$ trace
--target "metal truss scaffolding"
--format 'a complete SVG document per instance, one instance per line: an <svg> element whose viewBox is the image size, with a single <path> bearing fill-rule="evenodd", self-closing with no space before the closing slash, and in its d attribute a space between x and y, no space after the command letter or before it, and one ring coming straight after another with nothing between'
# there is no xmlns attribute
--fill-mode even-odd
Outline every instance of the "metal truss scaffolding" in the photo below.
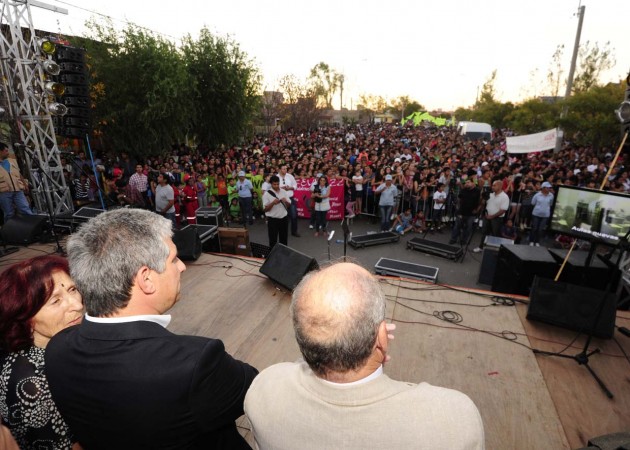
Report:
<svg viewBox="0 0 630 450"><path fill-rule="evenodd" d="M49 57L41 51L32 20L30 5L37 3L30 0L16 1L0 0L2 29L0 34L1 56L1 68L12 115L17 125L27 167L22 169L30 179L32 197L38 210L56 215L72 213L73 209L72 199L64 178L51 115L49 111L49 105L55 102L54 96L46 91L46 74L42 65Z"/></svg>

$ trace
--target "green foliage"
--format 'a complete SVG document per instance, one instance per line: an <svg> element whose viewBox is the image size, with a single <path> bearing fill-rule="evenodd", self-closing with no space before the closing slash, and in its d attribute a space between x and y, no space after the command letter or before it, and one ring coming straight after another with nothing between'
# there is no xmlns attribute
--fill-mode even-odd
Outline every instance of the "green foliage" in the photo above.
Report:
<svg viewBox="0 0 630 450"><path fill-rule="evenodd" d="M95 133L101 136L106 146L117 151L127 151L137 156L154 154L177 142L182 142L187 135L192 135L196 140L213 146L233 143L243 136L258 108L260 97L260 76L256 67L232 40L214 36L206 29L201 30L199 39L185 38L181 49L157 35L135 26L118 31L109 23L89 22L90 34L86 39L78 39L76 44L86 48L92 81L91 92Z"/></svg>
<svg viewBox="0 0 630 450"><path fill-rule="evenodd" d="M192 113L191 88L195 83L190 79L181 55L172 43L132 25L121 32L115 31L111 24L101 25L93 22L89 24L91 36L83 42L88 54L93 86L92 92L94 121L96 132L102 134L104 140L109 147L118 151L126 151L139 156L163 149L175 141L179 141L187 133Z"/></svg>
<svg viewBox="0 0 630 450"><path fill-rule="evenodd" d="M261 77L257 69L235 42L230 39L214 36L207 28L201 30L199 39L195 41L189 36L184 39L182 50L189 77L194 80L193 95L188 101L193 105L194 111L191 123L191 130L199 141L213 146L235 142L243 135L253 116L257 113L260 102Z"/></svg>
<svg viewBox="0 0 630 450"><path fill-rule="evenodd" d="M530 99L515 107L511 113L506 118L506 123L519 134L529 134L536 133L557 127L561 108L560 103L549 103L536 98Z"/></svg>
<svg viewBox="0 0 630 450"><path fill-rule="evenodd" d="M558 122L565 131L565 137L579 145L592 146L596 148L603 146L612 146L620 143L620 124L615 116L614 111L623 100L626 87L624 82L610 83L605 86L595 86L587 91L577 93L569 98L566 102L569 114Z"/></svg>

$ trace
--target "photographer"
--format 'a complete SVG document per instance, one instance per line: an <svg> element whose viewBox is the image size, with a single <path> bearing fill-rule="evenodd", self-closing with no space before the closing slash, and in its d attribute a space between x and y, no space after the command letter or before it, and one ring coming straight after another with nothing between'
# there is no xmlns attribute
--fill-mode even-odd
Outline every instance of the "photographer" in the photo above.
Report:
<svg viewBox="0 0 630 450"><path fill-rule="evenodd" d="M315 237L319 236L319 231L321 230L324 236L327 236L327 214L330 209L330 203L329 199L330 195L330 187L326 176L320 176L318 179L318 184L314 186L311 196L314 200L314 207L316 219Z"/></svg>
<svg viewBox="0 0 630 450"><path fill-rule="evenodd" d="M454 244L459 240L462 245L467 244L472 236L473 229L474 217L479 213L480 201L480 190L474 184L472 179L469 175L464 182L464 188L460 190L458 197L459 201L459 206L456 218L455 226L454 226L449 244Z"/></svg>

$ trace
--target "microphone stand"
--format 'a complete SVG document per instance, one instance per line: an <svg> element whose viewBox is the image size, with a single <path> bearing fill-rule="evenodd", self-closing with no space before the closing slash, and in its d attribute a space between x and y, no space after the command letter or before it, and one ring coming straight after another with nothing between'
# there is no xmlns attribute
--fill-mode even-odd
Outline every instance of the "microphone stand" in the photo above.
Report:
<svg viewBox="0 0 630 450"><path fill-rule="evenodd" d="M351 235L349 227L347 222L348 222L346 217L342 221L342 228L344 235L344 245L343 252L344 262L346 262L347 245Z"/></svg>
<svg viewBox="0 0 630 450"><path fill-rule="evenodd" d="M331 231L327 239L328 249L328 259L330 263L331 257L330 248L330 244L334 235L335 231Z"/></svg>

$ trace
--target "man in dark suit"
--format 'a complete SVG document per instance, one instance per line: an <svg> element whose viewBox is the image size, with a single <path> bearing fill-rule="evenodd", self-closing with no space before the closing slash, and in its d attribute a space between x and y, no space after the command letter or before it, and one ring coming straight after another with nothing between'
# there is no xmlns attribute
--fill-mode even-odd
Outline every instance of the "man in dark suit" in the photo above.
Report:
<svg viewBox="0 0 630 450"><path fill-rule="evenodd" d="M186 267L177 257L177 250L171 239L171 221L148 211L136 209L120 209L101 214L83 226L67 241L72 276L83 297L87 314L82 324L57 334L49 344L46 353L46 371L53 399L69 425L85 449L176 449L249 448L236 429L235 420L242 415L245 393L258 372L254 368L231 357L220 340L172 334L166 329L171 317L165 314L179 298L180 276Z"/></svg>

